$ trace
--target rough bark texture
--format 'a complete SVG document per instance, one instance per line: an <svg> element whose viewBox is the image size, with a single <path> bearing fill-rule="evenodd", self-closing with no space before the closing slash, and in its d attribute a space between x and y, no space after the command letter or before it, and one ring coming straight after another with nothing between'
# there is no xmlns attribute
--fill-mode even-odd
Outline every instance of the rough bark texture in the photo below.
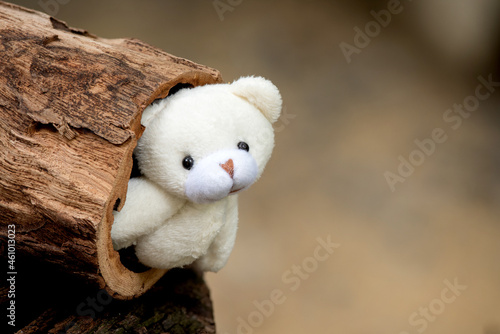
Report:
<svg viewBox="0 0 500 334"><path fill-rule="evenodd" d="M166 271L153 269L142 273L135 273L127 269L120 263L119 254L112 249L110 234L113 207L119 209L124 205L127 185L132 167L132 152L143 130L140 124L142 110L155 99L165 97L171 88L178 84L193 86L221 82L221 77L217 71L174 56L134 39L102 39L81 30L68 27L65 23L42 13L0 2L0 236L7 236L7 225L14 224L16 231L16 252L56 265L66 272L97 284L115 297L125 299L139 296L152 286Z"/></svg>
<svg viewBox="0 0 500 334"><path fill-rule="evenodd" d="M212 305L208 289L199 273L188 269L177 269L169 271L148 291L140 297L126 301L115 299L108 295L104 289L88 286L85 281L57 270L55 266L42 263L37 264L20 257L18 272L16 278L16 317L15 326L6 326L6 320L11 320L4 316L2 320L2 333L32 334L37 333L64 333L71 334L96 333L215 333ZM9 288L5 280L2 280L0 290L0 308L7 310L9 300L5 293Z"/></svg>

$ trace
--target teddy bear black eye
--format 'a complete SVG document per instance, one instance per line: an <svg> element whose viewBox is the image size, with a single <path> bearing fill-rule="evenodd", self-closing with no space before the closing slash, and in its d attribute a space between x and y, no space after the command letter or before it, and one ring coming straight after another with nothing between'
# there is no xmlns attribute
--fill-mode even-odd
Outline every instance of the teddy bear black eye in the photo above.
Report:
<svg viewBox="0 0 500 334"><path fill-rule="evenodd" d="M237 146L239 149L244 150L248 152L249 150L249 145L247 143L243 142L239 142Z"/></svg>
<svg viewBox="0 0 500 334"><path fill-rule="evenodd" d="M182 162L183 167L187 170L189 170L193 167L194 163L194 159L190 156L189 155L185 157Z"/></svg>

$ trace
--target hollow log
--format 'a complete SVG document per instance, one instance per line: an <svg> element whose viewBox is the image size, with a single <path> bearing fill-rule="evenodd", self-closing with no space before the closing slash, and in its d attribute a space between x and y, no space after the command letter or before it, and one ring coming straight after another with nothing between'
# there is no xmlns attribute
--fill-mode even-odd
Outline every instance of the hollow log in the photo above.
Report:
<svg viewBox="0 0 500 334"><path fill-rule="evenodd" d="M113 250L110 235L114 209L121 209L126 201L125 195L133 164L132 153L144 129L140 123L142 111L155 99L167 96L172 88L217 83L223 81L218 71L169 54L136 39L106 39L95 36L84 30L69 27L66 23L42 13L0 1L0 237L6 238L9 224L15 227L16 253L56 265L64 271L98 285L115 298L130 299L141 295L163 276L165 270L150 269L143 272L130 271L121 263L119 254Z"/></svg>

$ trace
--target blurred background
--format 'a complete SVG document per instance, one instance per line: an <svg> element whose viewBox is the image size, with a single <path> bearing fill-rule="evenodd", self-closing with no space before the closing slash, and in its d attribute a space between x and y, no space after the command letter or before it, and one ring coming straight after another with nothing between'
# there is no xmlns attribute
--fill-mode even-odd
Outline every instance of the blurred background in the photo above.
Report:
<svg viewBox="0 0 500 334"><path fill-rule="evenodd" d="M291 333L406 334L412 333L500 334L500 82L500 3L496 0L286 1L230 0L202 1L167 1L28 0L12 2L40 10L104 38L135 37L177 55L220 70L226 82L244 75L262 75L277 84L284 98L284 113L276 125L276 148L261 181L240 196L240 226L235 248L226 267L219 273L206 275L212 293L218 333ZM331 254L317 251L319 239L340 244ZM421 152L415 141L425 141L428 155ZM439 141L430 139L435 128L442 129ZM466 102L462 114L448 110ZM474 99L478 85L482 100Z"/></svg>

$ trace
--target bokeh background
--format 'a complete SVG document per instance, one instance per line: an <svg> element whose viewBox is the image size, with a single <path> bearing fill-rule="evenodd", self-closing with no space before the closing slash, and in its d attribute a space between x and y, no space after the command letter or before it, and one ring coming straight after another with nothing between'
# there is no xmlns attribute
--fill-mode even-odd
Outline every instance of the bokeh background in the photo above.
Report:
<svg viewBox="0 0 500 334"><path fill-rule="evenodd" d="M240 197L240 226L234 251L226 267L218 274L206 274L214 301L218 333L290 333L406 334L411 333L500 334L500 86L454 129L442 118L447 110L475 93L479 75L499 83L500 3L496 0L402 0L391 20L377 31L371 11L387 10L399 1L292 1L222 0L218 1L30 0L13 2L48 13L104 38L135 37L174 54L219 69L227 82L248 74L268 77L280 88L284 101L284 114L276 125L276 149L261 180ZM447 138L407 177L390 188L384 173L397 173L401 155L406 159L418 148L414 141L430 138L434 128L442 128ZM356 27L363 31L368 23L372 37L347 60L340 46L342 42L355 46ZM311 261L320 237L341 245L324 261ZM265 302L277 288L284 295L272 308ZM441 291L447 287L445 280L463 287L455 294ZM306 266L309 273L292 272L294 266ZM267 305L261 312L256 304Z"/></svg>

